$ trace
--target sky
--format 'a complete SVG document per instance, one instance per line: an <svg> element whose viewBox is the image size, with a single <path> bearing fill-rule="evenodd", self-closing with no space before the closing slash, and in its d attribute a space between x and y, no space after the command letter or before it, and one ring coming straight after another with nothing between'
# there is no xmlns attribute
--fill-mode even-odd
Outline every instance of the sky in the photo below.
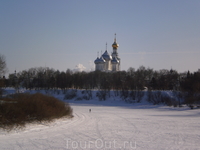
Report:
<svg viewBox="0 0 200 150"><path fill-rule="evenodd" d="M103 53L106 49L106 43L108 44L107 49L111 55L112 49L112 45L114 41L115 33L119 45L118 52L121 59L121 70L127 70L130 66L136 69L142 66L149 67L155 70L166 69L172 69L182 72L190 70L192 72L197 71L200 67L200 0L125 0L51 0L0 0L0 54L5 56L8 70L8 74L28 69L34 67L47 67L62 71L69 69L94 70L94 61L97 57L97 53Z"/></svg>

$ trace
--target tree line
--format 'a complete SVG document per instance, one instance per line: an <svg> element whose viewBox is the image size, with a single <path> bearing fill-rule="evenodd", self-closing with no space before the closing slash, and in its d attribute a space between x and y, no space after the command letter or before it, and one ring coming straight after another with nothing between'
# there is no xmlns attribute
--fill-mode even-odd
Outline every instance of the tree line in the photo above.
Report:
<svg viewBox="0 0 200 150"><path fill-rule="evenodd" d="M0 87L14 87L16 90L20 88L25 88L31 90L56 90L58 89L64 92L68 89L84 89L88 90L97 89L103 93L103 91L108 91L113 90L122 92L122 95L126 95L127 91L140 91L144 90L153 91L169 90L178 91L184 93L184 98L186 103L193 103L200 102L200 98L199 94L200 90L200 73L199 71L192 73L189 72L179 73L175 70L171 69L170 70L164 69L158 70L158 71L151 68L147 68L141 65L137 70L131 67L127 71L109 72L94 71L88 72L75 72L69 69L68 68L65 72L46 67L38 67L32 68L16 73L9 74L9 78L0 78Z"/></svg>
<svg viewBox="0 0 200 150"><path fill-rule="evenodd" d="M28 89L67 89L71 88L76 89L103 89L112 90L110 89L117 90L144 90L145 88L149 90L177 90L181 91L194 92L196 93L200 91L200 72L189 73L189 71L184 73L179 73L175 70L171 69L170 70L164 69L157 71L150 68L145 68L144 66L140 66L137 70L131 67L127 71L109 72L94 71L90 72L74 72L68 68L65 72L46 67L40 67L32 68L15 73L9 75L8 79L5 79L4 86L7 87L22 87Z"/></svg>

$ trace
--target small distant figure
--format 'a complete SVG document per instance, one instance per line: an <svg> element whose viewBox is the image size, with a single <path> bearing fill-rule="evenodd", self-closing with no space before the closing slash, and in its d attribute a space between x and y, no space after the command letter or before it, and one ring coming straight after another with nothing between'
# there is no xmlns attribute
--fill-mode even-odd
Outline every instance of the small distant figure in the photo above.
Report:
<svg viewBox="0 0 200 150"><path fill-rule="evenodd" d="M89 109L89 112L91 112L91 109Z"/></svg>

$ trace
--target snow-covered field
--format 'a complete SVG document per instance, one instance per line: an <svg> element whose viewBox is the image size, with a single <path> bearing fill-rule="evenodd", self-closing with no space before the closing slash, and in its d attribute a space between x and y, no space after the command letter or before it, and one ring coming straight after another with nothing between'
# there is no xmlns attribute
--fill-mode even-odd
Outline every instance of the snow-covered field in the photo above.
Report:
<svg viewBox="0 0 200 150"><path fill-rule="evenodd" d="M30 124L26 126L26 128L19 130L14 130L7 133L6 131L0 130L0 149L27 149L35 150L33 149L53 149L57 150L64 149L117 149L158 150L170 149L171 150L178 149L182 150L187 149L193 150L194 149L200 149L200 109L191 110L186 107L180 108L176 108L159 105L157 106L150 105L144 102L137 104L128 104L122 101L107 100L107 101L90 100L90 101L85 100L83 101L69 101L73 109L74 115L73 119L62 118L50 123L36 124ZM88 112L90 108L92 112Z"/></svg>

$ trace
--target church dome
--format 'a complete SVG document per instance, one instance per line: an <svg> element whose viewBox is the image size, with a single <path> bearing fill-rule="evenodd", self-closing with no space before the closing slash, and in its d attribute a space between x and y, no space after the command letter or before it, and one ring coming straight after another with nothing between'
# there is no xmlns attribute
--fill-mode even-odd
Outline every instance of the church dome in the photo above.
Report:
<svg viewBox="0 0 200 150"><path fill-rule="evenodd" d="M105 63L105 61L103 57L102 56L99 60L99 63Z"/></svg>
<svg viewBox="0 0 200 150"><path fill-rule="evenodd" d="M114 43L112 45L113 48L118 48L119 46L119 45L115 40Z"/></svg>
<svg viewBox="0 0 200 150"><path fill-rule="evenodd" d="M102 56L106 61L113 59L112 58L112 57L107 51L107 49Z"/></svg>
<svg viewBox="0 0 200 150"><path fill-rule="evenodd" d="M114 43L112 45L113 48L118 48L119 46L119 45L116 40L116 35L115 33Z"/></svg>
<svg viewBox="0 0 200 150"><path fill-rule="evenodd" d="M118 64L119 62L119 61L115 56L111 61L112 64Z"/></svg>
<svg viewBox="0 0 200 150"><path fill-rule="evenodd" d="M94 62L96 64L100 63L100 60L98 56Z"/></svg>

